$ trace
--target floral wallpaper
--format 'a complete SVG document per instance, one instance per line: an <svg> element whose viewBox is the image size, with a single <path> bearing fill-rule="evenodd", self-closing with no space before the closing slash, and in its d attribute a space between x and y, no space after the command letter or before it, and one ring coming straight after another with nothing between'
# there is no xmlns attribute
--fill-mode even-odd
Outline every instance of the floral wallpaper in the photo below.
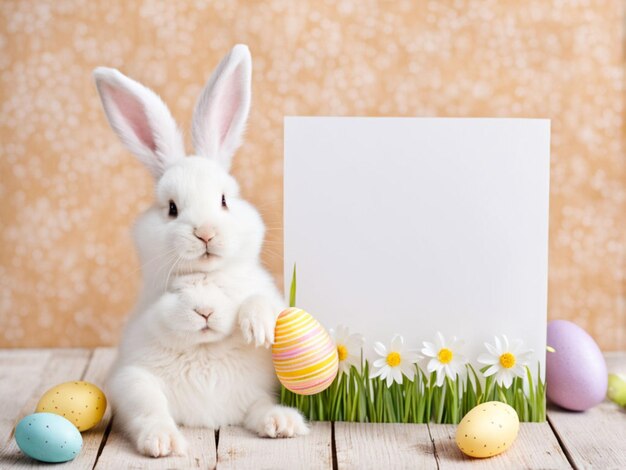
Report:
<svg viewBox="0 0 626 470"><path fill-rule="evenodd" d="M282 283L282 123L284 115L472 116L550 117L552 121L549 317L571 319L587 329L605 349L625 349L624 248L625 183L624 138L624 0L585 1L441 0L378 2L369 0L157 1L2 0L0 10L0 347L87 346L115 344L141 284L129 230L136 215L149 205L152 189L149 174L123 149L105 121L90 73L98 64L115 67L159 92L183 127L188 127L195 99L216 63L237 42L249 43L253 56L253 103L247 139L236 158L234 171L246 196L260 208L269 228L263 260Z"/></svg>

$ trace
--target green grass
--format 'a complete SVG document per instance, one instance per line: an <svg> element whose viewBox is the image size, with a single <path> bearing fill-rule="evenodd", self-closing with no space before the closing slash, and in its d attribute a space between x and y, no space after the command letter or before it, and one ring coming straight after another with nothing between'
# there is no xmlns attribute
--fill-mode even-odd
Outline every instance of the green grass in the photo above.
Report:
<svg viewBox="0 0 626 470"><path fill-rule="evenodd" d="M381 378L369 379L369 362L364 361L361 370L353 366L348 374L339 374L329 388L317 394L308 396L298 395L281 386L281 403L298 409L311 421L338 421L404 423L458 423L467 412L480 403L491 401L500 401L508 404L516 410L520 420L526 422L545 422L545 388L538 369L536 377L527 367L528 393L524 393L523 379L516 378L509 389L502 387L490 376L483 383L475 370L468 364L467 378L452 380L448 378L440 388L435 385L435 373L426 374L416 365L414 377L409 380L405 376L402 385L394 382L389 388Z"/></svg>
<svg viewBox="0 0 626 470"><path fill-rule="evenodd" d="M388 388L384 380L377 378L371 379L369 361L362 359L360 368L352 366L348 374L338 374L329 388L317 394L308 396L298 395L281 386L280 397L281 404L297 408L311 421L333 421L405 423L458 423L466 413L478 404L490 401L500 401L513 406L522 422L544 422L546 417L545 385L538 365L536 375L526 366L526 392L522 378L516 378L508 389L497 384L493 376L485 378L478 372L468 363L466 378L457 377L455 381L447 378L442 386L436 386L436 373L427 374L416 364L413 377L403 377L403 384L394 383ZM294 307L296 296L295 265L290 292L290 305Z"/></svg>

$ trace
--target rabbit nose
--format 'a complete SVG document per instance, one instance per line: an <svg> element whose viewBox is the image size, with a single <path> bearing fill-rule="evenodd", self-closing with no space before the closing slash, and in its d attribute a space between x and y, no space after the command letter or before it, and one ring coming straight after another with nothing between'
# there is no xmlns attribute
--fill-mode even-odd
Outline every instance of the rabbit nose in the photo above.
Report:
<svg viewBox="0 0 626 470"><path fill-rule="evenodd" d="M206 319L208 319L211 315L213 313L213 309L209 308L197 308L193 310L195 311L194 312Z"/></svg>
<svg viewBox="0 0 626 470"><path fill-rule="evenodd" d="M206 226L196 227L193 232L196 237L197 238L201 240L205 243L207 243L212 240L215 236L215 231L208 226L204 225Z"/></svg>

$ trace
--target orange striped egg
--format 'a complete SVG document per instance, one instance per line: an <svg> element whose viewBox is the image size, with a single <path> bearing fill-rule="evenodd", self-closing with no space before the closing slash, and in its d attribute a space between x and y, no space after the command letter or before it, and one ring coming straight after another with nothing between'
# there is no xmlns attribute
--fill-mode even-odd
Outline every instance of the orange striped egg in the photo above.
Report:
<svg viewBox="0 0 626 470"><path fill-rule="evenodd" d="M304 310L296 308L288 308L279 314L276 322L275 333L275 339L272 349L273 361L278 378L283 385L292 392L303 395L311 395L322 391L328 387L337 375L338 367L338 356L336 348L328 333L320 323Z"/></svg>

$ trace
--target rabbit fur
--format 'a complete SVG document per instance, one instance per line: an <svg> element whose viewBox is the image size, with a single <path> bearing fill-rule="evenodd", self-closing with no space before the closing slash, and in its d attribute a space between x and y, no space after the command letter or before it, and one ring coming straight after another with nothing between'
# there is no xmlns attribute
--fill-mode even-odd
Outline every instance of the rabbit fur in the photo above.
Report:
<svg viewBox="0 0 626 470"><path fill-rule="evenodd" d="M261 436L288 437L307 434L308 428L299 411L277 404L277 381L268 347L273 343L276 316L285 308L285 301L259 260L265 229L261 217L253 206L241 198L236 180L229 173L232 158L241 141L250 108L251 68L250 52L245 45L236 45L218 66L200 96L193 115L192 132L195 155L186 156L182 136L167 107L155 93L114 69L99 67L93 73L108 121L126 147L148 168L155 180L155 202L138 220L133 233L142 268L143 286L136 306L128 321L106 389L114 412L114 421L133 441L139 452L154 457L185 453L188 444L177 425L216 428L227 425L242 425Z"/></svg>

